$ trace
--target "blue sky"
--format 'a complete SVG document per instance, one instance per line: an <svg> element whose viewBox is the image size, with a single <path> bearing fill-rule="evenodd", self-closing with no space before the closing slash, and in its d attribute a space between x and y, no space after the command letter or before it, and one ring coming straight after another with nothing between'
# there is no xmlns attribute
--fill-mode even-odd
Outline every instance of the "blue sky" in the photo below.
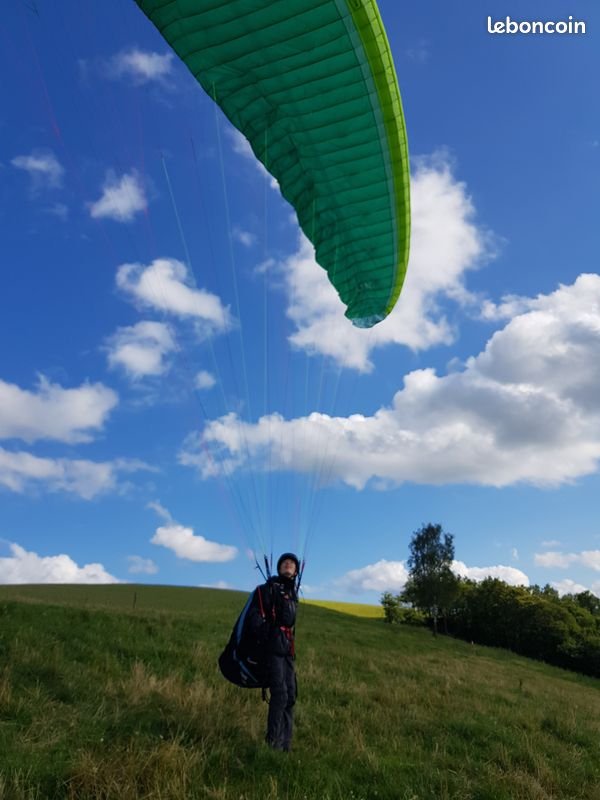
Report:
<svg viewBox="0 0 600 800"><path fill-rule="evenodd" d="M476 578L492 573L513 582L551 583L562 591L584 587L600 593L600 526L597 519L600 447L600 225L600 106L592 78L600 68L599 11L587 3L546 2L543 19L583 19L588 33L577 36L489 36L486 18L539 19L537 3L402 4L379 2L395 60L407 122L412 163L413 243L406 286L393 315L370 333L352 328L275 185L134 4L65 2L50 8L31 2L13 3L3 18L0 138L0 223L3 233L3 284L0 298L0 582L124 581L247 588L257 579L247 549L307 549L306 594L374 602L382 590L402 588L411 533L426 521L440 522L455 538L457 570Z"/></svg>

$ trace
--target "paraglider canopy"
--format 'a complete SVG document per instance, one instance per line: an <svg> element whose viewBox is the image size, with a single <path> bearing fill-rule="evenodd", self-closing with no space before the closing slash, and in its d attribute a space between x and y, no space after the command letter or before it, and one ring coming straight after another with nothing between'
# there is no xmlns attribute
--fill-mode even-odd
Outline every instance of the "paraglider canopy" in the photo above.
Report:
<svg viewBox="0 0 600 800"><path fill-rule="evenodd" d="M347 308L346 315L358 327L370 327L388 316L400 293L408 261L410 222L408 151L401 100L389 45L375 0L231 0L219 3L201 0L135 0L236 128L247 138L255 154L279 183L281 191L296 211L301 228L315 247L316 257Z"/></svg>

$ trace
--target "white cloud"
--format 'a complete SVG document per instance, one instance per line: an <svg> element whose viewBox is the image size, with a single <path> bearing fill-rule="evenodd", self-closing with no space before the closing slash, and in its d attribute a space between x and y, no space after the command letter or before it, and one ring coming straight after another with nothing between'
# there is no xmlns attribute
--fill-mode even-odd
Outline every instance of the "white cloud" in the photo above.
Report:
<svg viewBox="0 0 600 800"><path fill-rule="evenodd" d="M336 588L354 594L358 594L369 591L375 591L379 592L390 591L398 593L403 589L408 577L408 572L403 561L388 561L383 559L375 563L358 569L352 570L334 581Z"/></svg>
<svg viewBox="0 0 600 800"><path fill-rule="evenodd" d="M137 555L128 556L129 567L128 572L132 574L156 574L158 571L158 567L151 559L147 559Z"/></svg>
<svg viewBox="0 0 600 800"><path fill-rule="evenodd" d="M354 594L359 594L370 591L399 593L403 590L408 579L409 574L404 561L388 561L383 559L375 563L358 569L352 570L333 582L336 589ZM519 570L509 566L469 567L463 562L455 560L452 564L452 569L455 574L476 581L481 581L487 577L498 578L511 585L529 585L528 575Z"/></svg>
<svg viewBox="0 0 600 800"><path fill-rule="evenodd" d="M525 573L518 569L508 566L500 565L485 567L468 567L464 562L454 560L452 566L453 572L461 577L468 578L475 581L481 581L488 577L499 579L510 585L519 586L517 585L529 586L529 578Z"/></svg>
<svg viewBox="0 0 600 800"><path fill-rule="evenodd" d="M105 181L101 197L96 201L89 204L90 215L94 218L108 218L120 222L130 222L136 214L147 209L147 201L142 182L136 172L123 174L119 179L113 172L109 172Z"/></svg>
<svg viewBox="0 0 600 800"><path fill-rule="evenodd" d="M197 389L211 389L215 386L217 382L215 376L205 370L201 370L197 374L194 380L194 384Z"/></svg>
<svg viewBox="0 0 600 800"><path fill-rule="evenodd" d="M600 571L600 550L594 550L592 551L584 551L579 554L579 563L583 566L592 569L596 571Z"/></svg>
<svg viewBox="0 0 600 800"><path fill-rule="evenodd" d="M237 555L237 548L208 540L199 535L195 535L192 528L173 523L168 525L158 527L150 543L165 547L173 551L177 557L196 562L223 562L231 560Z"/></svg>
<svg viewBox="0 0 600 800"><path fill-rule="evenodd" d="M404 386L394 397L391 406L381 408L371 416L356 414L346 418L317 413L288 421L276 413L250 425L231 413L208 424L199 436L187 438L180 461L199 468L205 476L246 466L250 468L310 472L361 488L374 479L380 486L401 484L406 481L431 484L468 483L501 487L523 481L540 486L556 486L596 472L600 456L600 275L581 275L574 283L529 302L529 310L517 316L491 337L482 353L469 359L462 370L439 377L433 369L415 370L404 377Z"/></svg>
<svg viewBox="0 0 600 800"><path fill-rule="evenodd" d="M269 273L276 274L279 270L278 263L274 258L269 257L260 263L255 267L254 272L257 275L263 275Z"/></svg>
<svg viewBox="0 0 600 800"><path fill-rule="evenodd" d="M384 321L367 331L356 328L344 316L342 303L323 270L315 263L313 246L303 236L298 250L279 266L289 294L288 314L298 329L291 336L292 344L311 353L323 353L344 366L364 372L372 370L370 355L373 350L392 344L404 345L416 351L442 344L451 344L455 338L455 331L438 304L445 297L465 306L475 300L465 288L464 281L467 271L478 267L491 256L490 235L475 225L475 211L464 184L454 178L447 160L438 155L432 159L418 161L411 183L412 229L411 253L404 287L394 310Z"/></svg>
<svg viewBox="0 0 600 800"><path fill-rule="evenodd" d="M552 582L551 586L557 590L560 596L567 594L575 594L588 591L590 590L588 588L570 579L566 579L556 582Z"/></svg>
<svg viewBox="0 0 600 800"><path fill-rule="evenodd" d="M87 460L77 459L39 457L23 451L13 452L0 447L0 485L16 493L23 493L30 489L44 489L51 492L62 491L75 494L83 499L88 500L105 493L123 490L118 481L121 473L129 473L141 470L152 470L149 466L138 460L120 459L108 462L95 462Z"/></svg>
<svg viewBox="0 0 600 800"><path fill-rule="evenodd" d="M256 244L257 240L256 235L250 232L241 229L235 226L232 233L234 239L239 242L246 247L249 248Z"/></svg>
<svg viewBox="0 0 600 800"><path fill-rule="evenodd" d="M58 440L67 443L90 442L93 438L92 432L100 430L118 401L117 393L99 383L93 384L86 383L76 388L67 389L52 383L43 376L39 376L36 391L30 391L0 380L0 439L16 438L31 442L42 439Z"/></svg>
<svg viewBox="0 0 600 800"><path fill-rule="evenodd" d="M241 132L232 126L228 126L225 130L226 134L229 138L234 152L252 162L263 176L267 179L271 189L275 190L279 190L279 183L268 171L261 162L256 157L249 142Z"/></svg>
<svg viewBox="0 0 600 800"><path fill-rule="evenodd" d="M511 553L513 560L519 560L519 554L517 548L512 548Z"/></svg>
<svg viewBox="0 0 600 800"><path fill-rule="evenodd" d="M168 510L157 501L147 503L147 507L155 511L167 524L158 528L150 541L154 544L163 546L171 550L180 558L198 562L223 562L231 560L237 555L237 548L210 541L199 535L195 535L192 528L183 526L176 522Z"/></svg>
<svg viewBox="0 0 600 800"><path fill-rule="evenodd" d="M491 322L503 321L511 319L516 316L524 313L530 309L530 299L513 295L506 295L498 305L490 300L485 300L482 305L480 315L483 320Z"/></svg>
<svg viewBox="0 0 600 800"><path fill-rule="evenodd" d="M160 518L169 523L173 522L170 512L158 501L153 501L148 503L147 504L146 508L153 510Z"/></svg>
<svg viewBox="0 0 600 800"><path fill-rule="evenodd" d="M16 543L10 543L9 547L12 555L8 557L0 557L0 583L5 584L38 583L55 583L100 584L119 583L118 579L108 573L100 563L91 563L80 567L68 555L64 554L53 556L41 556L36 553L27 551Z"/></svg>
<svg viewBox="0 0 600 800"><path fill-rule="evenodd" d="M122 367L132 378L136 379L146 376L158 376L167 372L170 365L164 358L176 349L175 336L167 324L151 321L141 321L133 326L120 328L108 341L108 360L111 367Z"/></svg>
<svg viewBox="0 0 600 800"><path fill-rule="evenodd" d="M28 155L21 155L16 157L11 160L12 165L27 172L31 180L32 189L36 192L45 188L59 188L62 184L64 173L64 169L52 151L37 150Z"/></svg>
<svg viewBox="0 0 600 800"><path fill-rule="evenodd" d="M148 266L138 263L123 264L118 269L116 279L118 288L143 307L147 307L189 318L202 324L207 330L219 332L227 330L231 324L230 310L222 304L218 296L190 285L193 278L184 264L176 259L161 258L155 260Z"/></svg>
<svg viewBox="0 0 600 800"><path fill-rule="evenodd" d="M116 54L107 62L105 71L108 77L117 79L122 78L129 79L135 86L151 82L158 82L165 85L166 80L172 73L173 54L169 52L163 54L150 51L144 51L134 47Z"/></svg>
<svg viewBox="0 0 600 800"><path fill-rule="evenodd" d="M256 158L251 147L250 143L242 133L237 129L233 127L226 127L226 134L230 140L232 148L235 153L251 160Z"/></svg>
<svg viewBox="0 0 600 800"><path fill-rule="evenodd" d="M552 548L556 547L561 546L561 542L558 540L546 540L541 542L541 545L545 548Z"/></svg>
<svg viewBox="0 0 600 800"><path fill-rule="evenodd" d="M550 551L540 554L535 553L534 562L537 566L567 568L577 558L575 554L567 554L555 551Z"/></svg>
<svg viewBox="0 0 600 800"><path fill-rule="evenodd" d="M566 568L575 564L600 572L600 550L590 550L577 553L566 553L558 551L549 551L541 554L535 553L534 560L536 565L544 567L549 567Z"/></svg>

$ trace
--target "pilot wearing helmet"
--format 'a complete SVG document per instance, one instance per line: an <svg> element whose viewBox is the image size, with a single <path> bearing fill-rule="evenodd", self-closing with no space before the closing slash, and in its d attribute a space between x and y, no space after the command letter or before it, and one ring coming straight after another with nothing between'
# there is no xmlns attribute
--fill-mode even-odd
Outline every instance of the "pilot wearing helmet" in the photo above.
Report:
<svg viewBox="0 0 600 800"><path fill-rule="evenodd" d="M294 644L294 630L298 600L297 591L297 579L300 565L297 556L292 553L283 553L277 561L277 574L270 577L265 584L257 587L250 613L250 625L257 639L264 648L267 674L267 682L270 692L269 708L265 741L271 748L288 752L291 747L293 724L293 712L297 694L297 683L294 666L295 651Z"/></svg>

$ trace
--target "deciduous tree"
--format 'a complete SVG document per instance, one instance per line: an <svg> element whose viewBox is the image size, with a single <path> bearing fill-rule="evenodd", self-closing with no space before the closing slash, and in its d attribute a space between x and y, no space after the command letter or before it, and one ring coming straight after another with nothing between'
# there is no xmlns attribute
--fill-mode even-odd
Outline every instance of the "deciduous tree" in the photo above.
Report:
<svg viewBox="0 0 600 800"><path fill-rule="evenodd" d="M410 545L410 556L408 560L409 576L404 592L403 597L417 607L429 613L433 620L433 632L437 636L439 616L443 616L446 626L447 622L447 612L458 595L459 583L457 576L453 573L451 568L454 557L453 535L444 532L440 524L427 523L414 533Z"/></svg>

